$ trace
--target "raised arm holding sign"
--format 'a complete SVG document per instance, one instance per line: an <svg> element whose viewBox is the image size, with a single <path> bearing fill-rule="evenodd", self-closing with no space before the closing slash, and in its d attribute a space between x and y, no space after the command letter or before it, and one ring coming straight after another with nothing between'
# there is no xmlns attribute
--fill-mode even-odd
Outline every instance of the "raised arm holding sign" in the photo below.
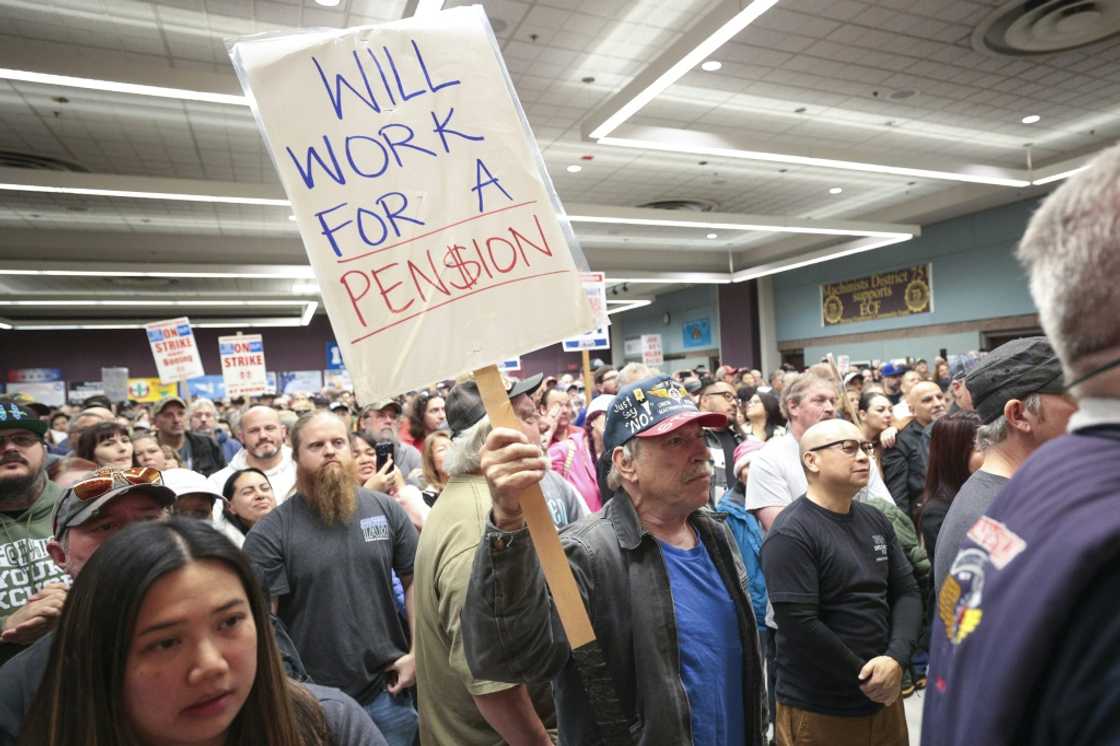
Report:
<svg viewBox="0 0 1120 746"><path fill-rule="evenodd" d="M333 328L360 401L373 401L473 368L495 425L512 417L494 363L586 331L595 323L580 282L581 259L569 226L558 217L560 207L480 6L474 5L376 27L243 39L230 51L293 208ZM601 729L611 743L628 743L627 720L619 712L591 624L538 487L528 487L521 499L553 598L586 685L595 691Z"/></svg>

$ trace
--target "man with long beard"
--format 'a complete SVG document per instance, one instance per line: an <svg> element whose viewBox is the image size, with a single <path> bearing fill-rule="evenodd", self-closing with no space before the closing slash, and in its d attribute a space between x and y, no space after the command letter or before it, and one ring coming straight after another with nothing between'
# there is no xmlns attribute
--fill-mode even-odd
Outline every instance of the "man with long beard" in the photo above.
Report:
<svg viewBox="0 0 1120 746"><path fill-rule="evenodd" d="M417 732L417 716L410 690L415 680L415 660L393 596L392 575L395 571L406 590L405 605L411 618L412 600L411 584L417 534L404 510L389 496L360 488L344 422L331 412L317 412L298 421L290 433L297 469L296 492L252 528L243 547L272 599L276 614L285 623L313 681L343 690L361 703L392 746L411 746Z"/></svg>

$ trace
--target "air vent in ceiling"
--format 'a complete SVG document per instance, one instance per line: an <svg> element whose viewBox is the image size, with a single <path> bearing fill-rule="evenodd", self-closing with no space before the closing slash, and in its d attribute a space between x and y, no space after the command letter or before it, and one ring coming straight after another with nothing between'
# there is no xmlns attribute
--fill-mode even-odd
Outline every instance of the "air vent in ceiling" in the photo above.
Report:
<svg viewBox="0 0 1120 746"><path fill-rule="evenodd" d="M651 208L655 209L700 212L709 212L716 208L718 204L710 200L688 199L669 199L665 200L659 200L639 205L640 208Z"/></svg>
<svg viewBox="0 0 1120 746"><path fill-rule="evenodd" d="M1001 6L977 27L972 36L972 45L978 51L1005 56L1032 56L1058 53L1096 43L1120 34L1120 3L1110 0L1016 0Z"/></svg>
<svg viewBox="0 0 1120 746"><path fill-rule="evenodd" d="M75 172L89 172L87 168L76 163L50 157L31 154L0 150L0 167L24 168L34 170L66 171Z"/></svg>

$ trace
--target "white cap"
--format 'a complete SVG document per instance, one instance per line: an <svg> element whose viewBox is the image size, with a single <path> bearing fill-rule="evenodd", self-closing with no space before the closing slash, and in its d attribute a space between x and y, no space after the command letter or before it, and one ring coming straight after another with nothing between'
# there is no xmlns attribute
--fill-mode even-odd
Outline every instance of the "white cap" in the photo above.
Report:
<svg viewBox="0 0 1120 746"><path fill-rule="evenodd" d="M189 494L202 494L220 499L225 499L214 490L213 486L206 477L199 473L185 468L164 469L161 473L164 485L170 488L175 494L177 498Z"/></svg>

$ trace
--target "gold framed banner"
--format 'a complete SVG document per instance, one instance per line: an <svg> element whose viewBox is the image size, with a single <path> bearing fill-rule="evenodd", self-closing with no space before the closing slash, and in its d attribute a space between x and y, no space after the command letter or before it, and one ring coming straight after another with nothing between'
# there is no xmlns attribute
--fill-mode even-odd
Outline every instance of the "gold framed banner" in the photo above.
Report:
<svg viewBox="0 0 1120 746"><path fill-rule="evenodd" d="M821 309L822 327L866 321L879 320L933 312L932 264L927 263L857 278L821 285Z"/></svg>

